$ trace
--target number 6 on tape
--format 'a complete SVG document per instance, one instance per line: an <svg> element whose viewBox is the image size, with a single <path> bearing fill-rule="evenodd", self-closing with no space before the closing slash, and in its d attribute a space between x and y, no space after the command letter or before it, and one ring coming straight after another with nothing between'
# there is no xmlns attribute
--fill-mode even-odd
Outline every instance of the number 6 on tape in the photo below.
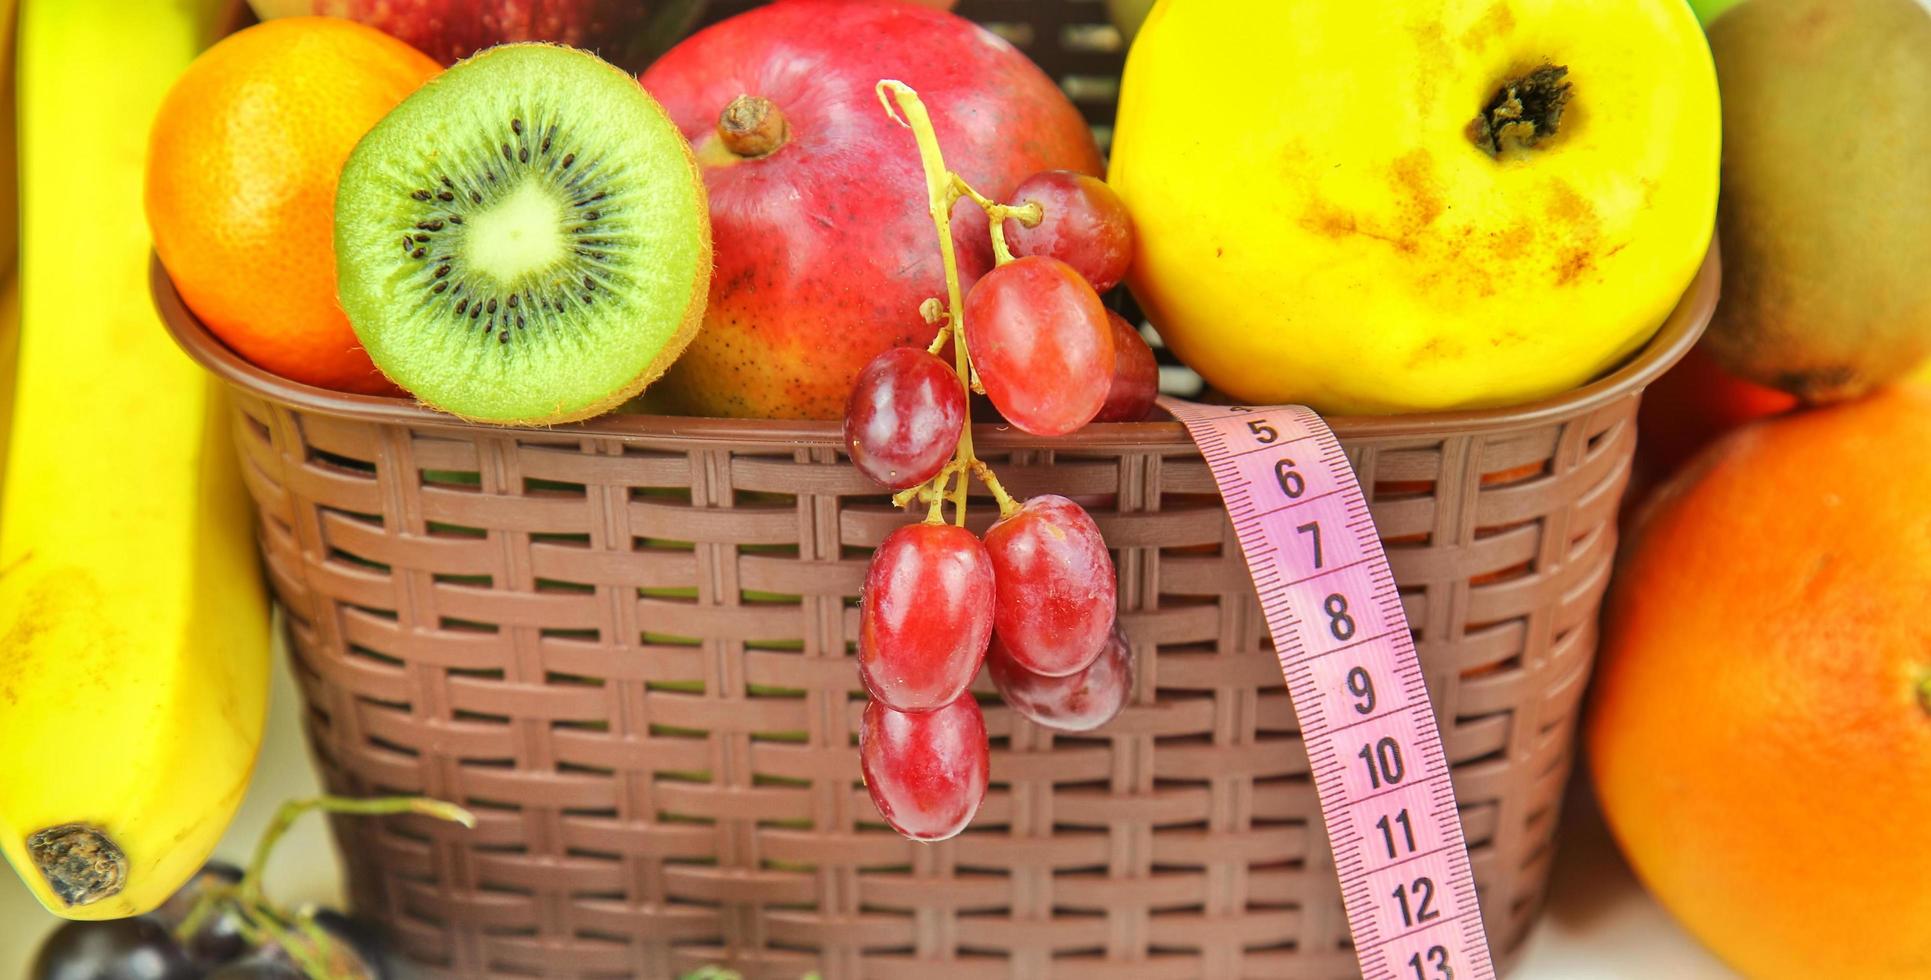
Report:
<svg viewBox="0 0 1931 980"><path fill-rule="evenodd" d="M1362 974L1370 980L1490 980L1494 974L1445 756L1400 598L1360 487L1337 439L1314 412L1302 406L1220 408L1162 398L1162 404L1186 425L1213 473L1247 562L1306 744Z"/></svg>

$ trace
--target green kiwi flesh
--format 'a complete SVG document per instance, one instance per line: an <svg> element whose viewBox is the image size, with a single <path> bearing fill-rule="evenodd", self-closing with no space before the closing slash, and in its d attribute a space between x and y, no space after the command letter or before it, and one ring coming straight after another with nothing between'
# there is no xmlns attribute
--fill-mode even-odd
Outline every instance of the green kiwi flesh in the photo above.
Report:
<svg viewBox="0 0 1931 980"><path fill-rule="evenodd" d="M547 44L509 44L456 64L405 100L360 141L344 166L334 206L338 296L358 338L385 375L431 407L475 421L532 426L584 419L614 407L660 376L688 343L701 323L712 261L705 190L685 140L662 109L633 78L584 51Z"/></svg>

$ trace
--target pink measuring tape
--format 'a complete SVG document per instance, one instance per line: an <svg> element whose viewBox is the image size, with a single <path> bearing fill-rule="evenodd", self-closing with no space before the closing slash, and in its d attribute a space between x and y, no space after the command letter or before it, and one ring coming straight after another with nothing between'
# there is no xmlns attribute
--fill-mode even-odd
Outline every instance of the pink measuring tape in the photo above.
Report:
<svg viewBox="0 0 1931 980"><path fill-rule="evenodd" d="M1318 415L1303 406L1216 407L1163 398L1160 403L1185 425L1209 464L1246 559L1306 744L1362 974L1370 980L1491 980L1494 972L1440 735L1397 589L1361 489L1339 442Z"/></svg>

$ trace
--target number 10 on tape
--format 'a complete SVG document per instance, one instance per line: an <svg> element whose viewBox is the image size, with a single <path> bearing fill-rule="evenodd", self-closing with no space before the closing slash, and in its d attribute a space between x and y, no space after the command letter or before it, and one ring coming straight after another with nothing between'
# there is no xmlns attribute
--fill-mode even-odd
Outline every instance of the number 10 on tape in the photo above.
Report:
<svg viewBox="0 0 1931 980"><path fill-rule="evenodd" d="M1306 744L1362 974L1370 980L1490 980L1494 975L1445 755L1397 589L1359 485L1338 441L1315 413L1303 407L1225 408L1162 400L1187 427L1210 466L1246 559Z"/></svg>

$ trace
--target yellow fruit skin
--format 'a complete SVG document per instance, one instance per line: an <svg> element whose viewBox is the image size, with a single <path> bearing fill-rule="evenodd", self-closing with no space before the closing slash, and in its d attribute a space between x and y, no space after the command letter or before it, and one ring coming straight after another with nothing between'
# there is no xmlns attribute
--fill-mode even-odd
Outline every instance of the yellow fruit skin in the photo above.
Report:
<svg viewBox="0 0 1931 980"><path fill-rule="evenodd" d="M242 797L260 741L267 700L268 628L248 509L218 387L171 344L145 290L148 248L140 215L146 127L169 83L209 38L226 6L218 2L123 3L118 0L26 0L21 10L19 70L22 162L22 328L15 424L0 517L0 850L50 912L75 920L111 918L149 912L203 864ZM95 827L123 850L129 868L122 891L70 908L50 888L24 847L33 832L70 823Z"/></svg>
<svg viewBox="0 0 1931 980"><path fill-rule="evenodd" d="M1247 403L1301 402L1329 412L1380 413L1507 405L1556 393L1592 378L1646 342L1693 276L1712 236L1719 162L1719 105L1710 55L1694 16L1682 0L1456 0L1356 3L1265 0L1161 0L1139 33L1127 62L1108 180L1132 210L1140 246L1128 283L1169 347L1216 386ZM1556 136L1541 145L1491 158L1465 132L1502 83L1546 62L1568 67L1573 94Z"/></svg>
<svg viewBox="0 0 1931 980"><path fill-rule="evenodd" d="M17 9L17 0L0 0L0 281L4 282L4 293L0 295L0 479L4 478L6 452L10 436L18 340L19 310L17 282L18 218L14 51L14 31Z"/></svg>

